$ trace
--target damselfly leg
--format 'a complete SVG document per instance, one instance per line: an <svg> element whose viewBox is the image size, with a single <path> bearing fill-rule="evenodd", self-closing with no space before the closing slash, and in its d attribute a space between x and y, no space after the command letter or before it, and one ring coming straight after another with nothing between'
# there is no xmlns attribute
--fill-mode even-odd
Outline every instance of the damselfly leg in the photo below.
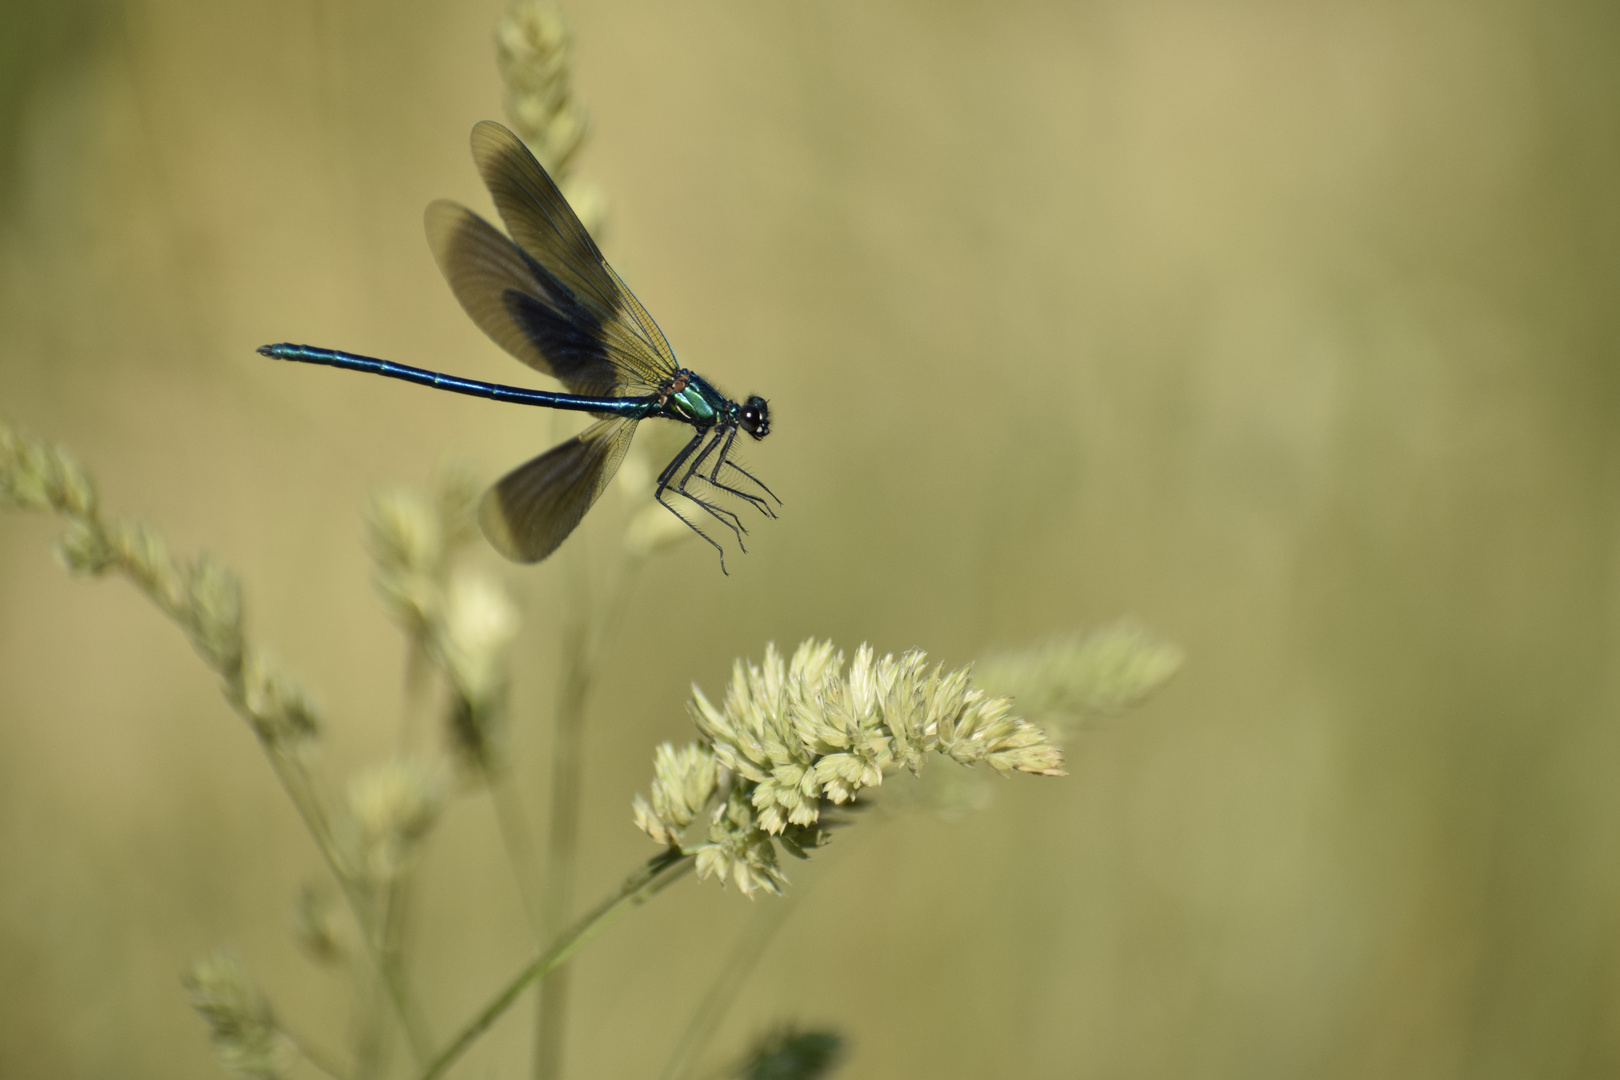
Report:
<svg viewBox="0 0 1620 1080"><path fill-rule="evenodd" d="M683 514L670 502L665 499L665 492L671 489L670 480L693 454L708 435L707 429L698 432L665 467L657 478L654 496L657 502L672 513L691 530L717 550L720 558L722 572L726 573L723 547ZM678 484L674 489L676 493L684 495L700 506L705 506L702 502L687 495Z"/></svg>
<svg viewBox="0 0 1620 1080"><path fill-rule="evenodd" d="M713 429L713 439L700 449L681 474L679 482L672 485L677 493L697 504L713 517L732 530L738 541L740 550L746 552L743 537L748 531L735 511L700 497L691 491L688 485L695 479L702 483L707 481L701 471L705 461L722 444L724 429Z"/></svg>
<svg viewBox="0 0 1620 1080"><path fill-rule="evenodd" d="M760 487L772 498L777 498L766 487L739 466L731 459L730 454L738 429L734 426L728 428L726 437L718 458L706 479L711 486L740 498L769 518L778 517L767 503L760 497L727 485L718 478L722 468L729 467Z"/></svg>

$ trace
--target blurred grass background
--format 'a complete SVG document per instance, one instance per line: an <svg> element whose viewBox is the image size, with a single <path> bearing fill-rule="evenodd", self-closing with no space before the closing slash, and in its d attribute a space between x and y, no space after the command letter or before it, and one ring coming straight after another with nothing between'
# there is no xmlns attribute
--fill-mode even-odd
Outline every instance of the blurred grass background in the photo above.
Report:
<svg viewBox="0 0 1620 1080"><path fill-rule="evenodd" d="M716 1049L729 1053L778 1018L835 1026L854 1039L848 1076L1601 1077L1620 1071L1620 735L1616 681L1620 415L1620 10L1603 2L862 2L858 0L576 0L574 78L595 129L579 166L613 202L606 251L689 363L729 392L771 397L774 435L747 458L788 504L725 579L697 543L653 565L621 639L622 668L593 702L581 898L599 896L650 849L628 820L657 740L688 738L687 683L718 689L733 657L816 635L895 650L916 644L952 663L1130 612L1188 649L1185 672L1143 715L1075 741L1069 780L1006 784L992 808L956 828L919 820L872 830L791 871L811 891L766 958ZM251 352L264 341L306 341L507 382L525 375L463 317L426 252L419 215L435 196L489 208L465 148L469 126L501 111L491 35L502 1L9 0L0 15L0 411L89 461L111 507L154 520L181 551L205 548L243 572L255 630L328 704L335 775L391 746L400 705L401 647L370 592L358 511L375 484L425 481L448 454L493 477L551 441L544 417L377 380L270 363ZM50 522L10 515L0 528L0 1066L4 1076L219 1076L177 976L200 953L231 942L290 1022L341 1043L347 998L290 945L287 906L319 862L261 759L178 633L124 585L74 583L49 560ZM749 907L737 894L687 884L620 926L578 964L570 1069L579 1078L653 1075ZM458 804L422 867L416 979L446 1035L528 951L486 803ZM520 766L542 777L562 571L552 564L510 575L525 604L515 709ZM527 1014L513 1016L461 1070L518 1075ZM606 513L572 543L616 535Z"/></svg>

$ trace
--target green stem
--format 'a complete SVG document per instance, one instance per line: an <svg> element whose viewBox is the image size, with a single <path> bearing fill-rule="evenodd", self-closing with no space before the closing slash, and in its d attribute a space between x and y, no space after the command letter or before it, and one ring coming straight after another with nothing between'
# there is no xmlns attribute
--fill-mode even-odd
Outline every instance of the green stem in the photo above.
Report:
<svg viewBox="0 0 1620 1080"><path fill-rule="evenodd" d="M348 1074L337 1064L334 1057L325 1051L316 1047L303 1037L294 1033L278 1020L277 1026L282 1033L292 1044L299 1054L314 1068L334 1080L349 1080Z"/></svg>
<svg viewBox="0 0 1620 1080"><path fill-rule="evenodd" d="M412 1049L413 1062L419 1066L430 1049L425 1019L413 1000L402 993L406 985L404 962L411 876L406 869L395 876L383 888L382 932L383 936L381 955L384 965L385 980L392 994L396 987L401 991L398 1006L404 1011L406 1033Z"/></svg>
<svg viewBox="0 0 1620 1080"><path fill-rule="evenodd" d="M419 1080L436 1080L535 982L544 978L587 943L623 916L683 877L695 865L695 856L672 849L653 859L626 880L617 891L557 938L548 950L515 978L479 1013L429 1065Z"/></svg>
<svg viewBox="0 0 1620 1080"><path fill-rule="evenodd" d="M354 1029L354 1059L356 1063L356 1080L378 1080L384 1073L386 1044L382 1024L387 1015L388 1002L385 982L380 971L374 967L367 967L355 978L356 1002Z"/></svg>
<svg viewBox="0 0 1620 1080"><path fill-rule="evenodd" d="M91 495L74 494L79 487L90 491L88 478L59 453L15 436L9 426L0 427L0 497L21 507L48 510L90 532L108 561L96 565L93 573L119 572L194 640L207 666L224 680L222 692L229 706L255 730L276 778L289 797L341 889L362 932L368 956L387 985L418 1064L427 1056L428 1041L422 1028L411 1021L416 1012L403 981L390 971L384 959L379 929L354 881L344 872L331 837L329 819L304 762L294 752L285 751L262 732L246 700L241 661L250 652L238 623L235 648L228 656L218 656L198 644L197 631L188 612L183 570L153 533L149 537L156 547L151 566L138 560L117 545ZM44 489L39 495L25 498L14 494L19 478Z"/></svg>
<svg viewBox="0 0 1620 1080"><path fill-rule="evenodd" d="M554 721L549 832L539 923L545 940L554 937L567 925L571 915L582 795L583 747L587 699L591 685L590 623L583 549L575 549L568 568L569 616L562 630L560 680ZM535 1080L559 1080L562 1070L570 973L566 969L557 971L541 988L537 997L532 1074Z"/></svg>
<svg viewBox="0 0 1620 1080"><path fill-rule="evenodd" d="M340 888L360 929L367 955L382 980L403 1028L415 1062L419 1065L427 1058L430 1048L418 1011L400 972L387 959L383 928L379 926L372 908L356 882L346 873L337 855L326 813L301 763L266 744L266 754L278 779L303 820L319 851Z"/></svg>
<svg viewBox="0 0 1620 1080"><path fill-rule="evenodd" d="M490 794L503 844L512 869L520 900L536 948L545 940L545 932L540 920L540 890L536 882L539 872L535 862L535 846L523 807L515 788L488 768L481 768L484 783Z"/></svg>

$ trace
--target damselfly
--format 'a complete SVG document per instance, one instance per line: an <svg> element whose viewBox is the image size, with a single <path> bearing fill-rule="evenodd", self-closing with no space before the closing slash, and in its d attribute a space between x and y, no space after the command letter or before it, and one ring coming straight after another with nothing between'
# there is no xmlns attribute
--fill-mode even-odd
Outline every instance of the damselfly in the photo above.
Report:
<svg viewBox="0 0 1620 1080"><path fill-rule="evenodd" d="M756 394L738 404L678 362L662 331L606 261L560 191L519 138L497 123L476 124L471 139L474 159L511 238L456 202L434 201L425 212L427 233L436 261L463 308L490 338L529 367L560 380L568 394L470 380L351 353L287 343L262 346L258 351L269 357L369 372L455 392L510 402L592 413L598 420L584 431L508 473L485 493L478 518L488 542L509 559L530 564L546 558L572 532L615 474L642 419L663 418L688 424L694 434L657 477L654 498L719 552L724 572L724 549L668 499L677 494L733 532L741 548L746 529L739 515L716 500L729 494L772 518L774 493L732 458L738 431L760 440L769 433L768 403Z"/></svg>

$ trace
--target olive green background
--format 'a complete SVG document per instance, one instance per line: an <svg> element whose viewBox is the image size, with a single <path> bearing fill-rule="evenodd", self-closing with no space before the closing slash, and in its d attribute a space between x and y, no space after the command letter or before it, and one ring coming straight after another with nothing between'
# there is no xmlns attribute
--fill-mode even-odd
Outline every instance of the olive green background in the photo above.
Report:
<svg viewBox="0 0 1620 1080"><path fill-rule="evenodd" d="M730 393L771 398L774 433L745 459L787 502L725 576L695 542L649 565L592 713L581 901L600 895L652 848L628 823L658 740L688 738L687 684L719 689L732 659L814 635L891 650L917 645L952 663L1129 614L1186 646L1186 669L1147 710L1074 739L1068 779L1000 783L993 807L955 827L919 818L857 828L792 876L806 892L713 1048L723 1058L778 1020L835 1026L854 1040L846 1077L1601 1078L1620 1072L1620 609L1620 8L1597 2L889 2L885 0L576 0L574 82L595 127L579 166L612 200L605 249L689 364ZM465 146L470 125L502 110L490 36L500 2L9 0L0 14L0 414L77 451L97 472L106 502L241 570L254 632L309 681L332 717L325 758L334 778L396 745L402 652L369 587L359 508L376 484L426 483L447 456L491 479L553 439L547 416L253 355L264 341L306 341L502 381L528 377L464 318L427 254L419 216L436 196L488 209ZM320 863L254 746L178 633L123 583L75 583L50 560L51 522L0 518L0 1075L206 1078L220 1075L177 978L197 955L230 943L291 1024L337 1046L349 1028L343 983L300 957L287 933L290 898ZM735 893L687 882L589 948L577 968L572 1077L652 1077L752 908ZM443 1039L528 953L487 801L459 801L422 862L413 974ZM565 566L508 571L526 618L515 653L516 764L538 813ZM526 1009L470 1056L460 1076L523 1076ZM626 511L607 499L571 544L603 565Z"/></svg>

